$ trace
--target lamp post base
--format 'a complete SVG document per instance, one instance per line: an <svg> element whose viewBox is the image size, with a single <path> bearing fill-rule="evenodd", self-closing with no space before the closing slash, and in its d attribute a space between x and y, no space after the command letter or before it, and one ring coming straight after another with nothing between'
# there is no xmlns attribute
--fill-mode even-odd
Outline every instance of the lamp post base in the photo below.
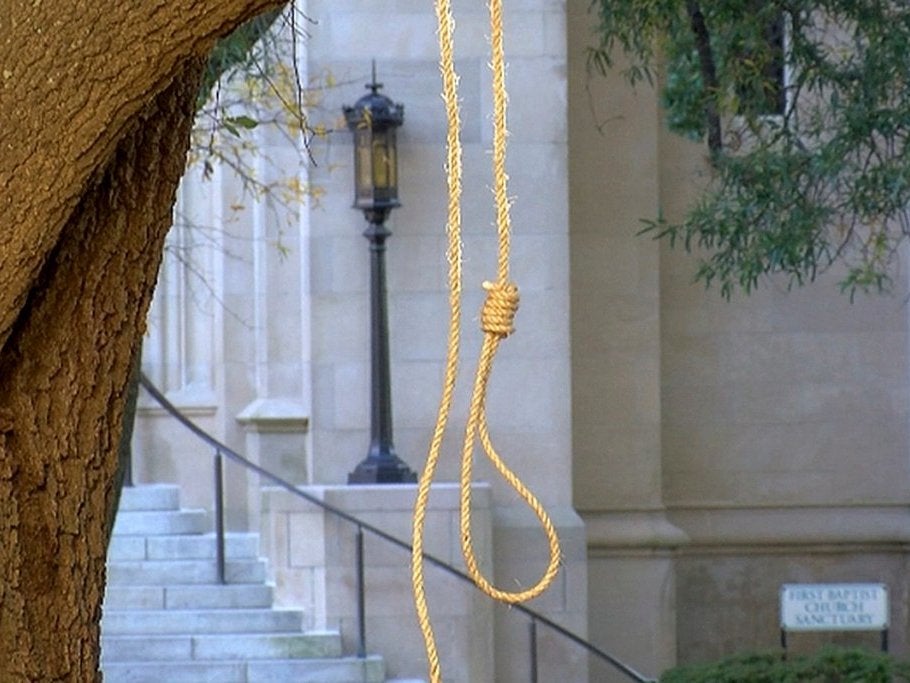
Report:
<svg viewBox="0 0 910 683"><path fill-rule="evenodd" d="M348 476L348 484L378 484L417 483L417 474L407 466L407 464L396 456L382 458L368 457L359 464Z"/></svg>

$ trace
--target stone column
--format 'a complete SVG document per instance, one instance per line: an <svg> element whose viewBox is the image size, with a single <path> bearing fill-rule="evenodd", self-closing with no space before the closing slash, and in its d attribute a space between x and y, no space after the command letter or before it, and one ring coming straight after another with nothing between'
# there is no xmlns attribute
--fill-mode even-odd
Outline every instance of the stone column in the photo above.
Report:
<svg viewBox="0 0 910 683"><path fill-rule="evenodd" d="M585 49L592 44L595 19L585 3L569 3L569 172L570 186L572 388L575 503L587 526L590 636L593 642L645 675L655 676L676 661L675 549L686 542L686 535L668 521L663 499L664 477L662 454L660 249L657 242L637 235L643 218L655 218L660 214L661 162L658 135L661 125L657 95L646 83L632 91L620 74L622 61L607 78L587 72ZM619 683L628 679L592 659L591 680Z"/></svg>

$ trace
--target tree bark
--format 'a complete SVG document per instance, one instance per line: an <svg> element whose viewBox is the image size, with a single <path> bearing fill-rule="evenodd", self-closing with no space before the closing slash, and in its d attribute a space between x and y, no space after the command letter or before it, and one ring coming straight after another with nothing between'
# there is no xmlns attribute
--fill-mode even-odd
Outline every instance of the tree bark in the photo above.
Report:
<svg viewBox="0 0 910 683"><path fill-rule="evenodd" d="M115 470L125 386L153 290L176 187L183 169L194 104L205 55L216 39L257 13L281 5L274 0L181 0L57 3L12 0L0 16L0 70L0 248L0 681L98 681L98 626L103 591L107 514Z"/></svg>

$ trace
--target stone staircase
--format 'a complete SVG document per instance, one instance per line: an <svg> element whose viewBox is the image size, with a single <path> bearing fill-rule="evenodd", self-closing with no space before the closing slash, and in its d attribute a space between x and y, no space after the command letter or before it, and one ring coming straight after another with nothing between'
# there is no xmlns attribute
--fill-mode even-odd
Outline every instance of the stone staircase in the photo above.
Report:
<svg viewBox="0 0 910 683"><path fill-rule="evenodd" d="M102 666L106 683L252 683L384 683L384 662L376 656L363 659L342 656L340 634L333 632L304 632L302 611L274 609L272 589L266 582L266 562L258 556L258 534L229 534L226 539L226 586L217 582L214 533L206 533L209 525L205 511L180 509L178 487L170 485L147 485L124 489L108 557L108 582L102 622Z"/></svg>

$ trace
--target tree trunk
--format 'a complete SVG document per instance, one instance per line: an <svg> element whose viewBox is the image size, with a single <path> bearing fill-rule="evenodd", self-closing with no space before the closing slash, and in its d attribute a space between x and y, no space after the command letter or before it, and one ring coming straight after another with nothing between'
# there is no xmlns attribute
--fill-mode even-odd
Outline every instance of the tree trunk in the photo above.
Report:
<svg viewBox="0 0 910 683"><path fill-rule="evenodd" d="M98 626L103 591L107 514L115 470L125 386L155 282L177 184L183 168L194 104L204 57L216 39L256 13L282 4L273 0L176 0L136 3L131 0L54 3L11 0L0 17L0 144L0 471L0 681L98 681Z"/></svg>

